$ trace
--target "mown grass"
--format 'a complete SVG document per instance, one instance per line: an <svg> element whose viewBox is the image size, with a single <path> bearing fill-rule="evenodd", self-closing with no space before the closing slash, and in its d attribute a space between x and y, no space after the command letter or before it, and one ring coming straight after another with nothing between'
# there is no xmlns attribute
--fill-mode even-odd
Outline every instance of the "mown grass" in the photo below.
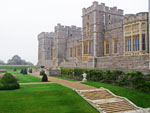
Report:
<svg viewBox="0 0 150 113"><path fill-rule="evenodd" d="M27 74L28 75L19 74L18 72L17 77L19 83L23 83L36 82L41 82L41 79L37 77L32 76Z"/></svg>
<svg viewBox="0 0 150 113"><path fill-rule="evenodd" d="M140 107L146 108L150 107L150 94L146 93L144 93L134 90L122 87L109 84L108 84L97 82L90 81L88 82L83 83L85 84L99 88L102 87L106 88L113 92L115 94L119 96L125 97L127 98L135 104Z"/></svg>
<svg viewBox="0 0 150 113"><path fill-rule="evenodd" d="M8 72L16 75L19 83L23 83L36 82L41 82L41 79L37 77L31 76L33 75L25 74L27 75L21 74L20 73L21 69L28 68L28 66L0 66L0 69L6 69L7 71ZM17 70L18 71L14 71L15 67Z"/></svg>
<svg viewBox="0 0 150 113"><path fill-rule="evenodd" d="M75 92L72 90L63 86L56 84L40 84L42 85L36 84L38 85L21 85L21 89L17 90L5 91L0 91L0 97L1 95L0 102L0 113L98 113L98 112Z"/></svg>

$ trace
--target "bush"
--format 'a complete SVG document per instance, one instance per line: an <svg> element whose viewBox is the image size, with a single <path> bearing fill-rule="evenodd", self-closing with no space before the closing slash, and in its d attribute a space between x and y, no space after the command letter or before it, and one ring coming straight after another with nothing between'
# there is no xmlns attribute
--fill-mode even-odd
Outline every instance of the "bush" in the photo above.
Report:
<svg viewBox="0 0 150 113"><path fill-rule="evenodd" d="M23 74L23 69L22 70L21 68L20 73Z"/></svg>
<svg viewBox="0 0 150 113"><path fill-rule="evenodd" d="M61 68L61 75L67 76L65 75L72 76L74 71L73 70L72 68Z"/></svg>
<svg viewBox="0 0 150 113"><path fill-rule="evenodd" d="M142 84L138 84L133 87L138 90L143 92L150 93L150 81L147 81Z"/></svg>
<svg viewBox="0 0 150 113"><path fill-rule="evenodd" d="M42 78L42 82L48 82L48 78L46 74L43 74Z"/></svg>
<svg viewBox="0 0 150 113"><path fill-rule="evenodd" d="M27 71L26 67L24 70L23 68L23 74L28 74Z"/></svg>
<svg viewBox="0 0 150 113"><path fill-rule="evenodd" d="M101 70L95 69L91 69L86 71L87 75L87 79L90 80L94 81L98 81L102 80L103 71Z"/></svg>
<svg viewBox="0 0 150 113"><path fill-rule="evenodd" d="M32 73L32 68L30 68L29 71L29 73Z"/></svg>
<svg viewBox="0 0 150 113"><path fill-rule="evenodd" d="M16 67L15 69L14 67L14 71L17 71Z"/></svg>
<svg viewBox="0 0 150 113"><path fill-rule="evenodd" d="M40 72L40 75L44 75L45 73L44 69L43 71L42 69Z"/></svg>
<svg viewBox="0 0 150 113"><path fill-rule="evenodd" d="M19 89L20 87L16 79L12 74L8 73L4 74L4 75L0 80L0 90L6 90Z"/></svg>

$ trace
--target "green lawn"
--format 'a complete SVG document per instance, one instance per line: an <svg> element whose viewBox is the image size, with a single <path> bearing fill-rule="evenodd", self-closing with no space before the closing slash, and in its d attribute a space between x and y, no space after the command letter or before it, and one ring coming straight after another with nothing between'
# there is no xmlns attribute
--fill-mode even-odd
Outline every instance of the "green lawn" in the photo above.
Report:
<svg viewBox="0 0 150 113"><path fill-rule="evenodd" d="M41 82L41 79L37 77L32 76L27 74L28 75L25 75L17 73L16 76L17 74L18 81L19 83L23 83L34 82Z"/></svg>
<svg viewBox="0 0 150 113"><path fill-rule="evenodd" d="M0 66L0 69L6 69L7 71L7 72L17 75L18 82L21 83L35 82L41 82L41 79L37 77L32 76L27 74L27 75L20 74L20 70L25 68L29 68L26 66ZM14 71L14 68L18 69L16 70L18 71Z"/></svg>
<svg viewBox="0 0 150 113"><path fill-rule="evenodd" d="M57 76L51 76L49 77L53 77L65 80L72 81L78 81L76 80L75 80L68 78Z"/></svg>
<svg viewBox="0 0 150 113"><path fill-rule="evenodd" d="M77 93L70 89L60 85L56 84L42 84L40 85L21 85L21 89L16 90L4 91L0 91L0 113L98 113L98 111L97 111L83 99Z"/></svg>
<svg viewBox="0 0 150 113"><path fill-rule="evenodd" d="M102 87L106 88L113 92L115 94L119 96L125 97L132 101L134 103L138 106L141 107L146 108L150 107L150 94L146 93L139 92L134 90L118 86L107 84L98 82L94 82L91 81L84 83L85 84L99 88Z"/></svg>

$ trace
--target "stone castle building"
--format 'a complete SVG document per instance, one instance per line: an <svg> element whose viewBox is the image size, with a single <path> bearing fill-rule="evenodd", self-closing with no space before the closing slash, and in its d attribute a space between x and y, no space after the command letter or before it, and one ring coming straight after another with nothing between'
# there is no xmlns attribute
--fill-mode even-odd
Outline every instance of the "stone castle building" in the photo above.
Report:
<svg viewBox="0 0 150 113"><path fill-rule="evenodd" d="M54 32L47 33L43 32L38 35L39 46L38 61L38 65L48 68L56 69L60 67L69 67L92 68L107 69L134 70L140 70L145 71L149 69L149 32L148 21L149 17L148 12L143 12L135 14L128 14L124 15L123 10L119 9L116 7L107 7L104 3L98 4L98 2L94 2L91 6L87 8L83 8L82 13L82 28L74 26L64 26L59 24L55 27Z"/></svg>

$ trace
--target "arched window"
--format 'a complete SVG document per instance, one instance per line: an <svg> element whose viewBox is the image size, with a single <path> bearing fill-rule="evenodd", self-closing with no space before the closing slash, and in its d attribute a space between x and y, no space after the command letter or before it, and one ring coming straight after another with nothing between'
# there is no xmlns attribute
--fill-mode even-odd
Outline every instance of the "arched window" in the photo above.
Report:
<svg viewBox="0 0 150 113"><path fill-rule="evenodd" d="M90 34L90 27L89 23L87 23L86 28L87 32L86 30L87 34L88 37Z"/></svg>

